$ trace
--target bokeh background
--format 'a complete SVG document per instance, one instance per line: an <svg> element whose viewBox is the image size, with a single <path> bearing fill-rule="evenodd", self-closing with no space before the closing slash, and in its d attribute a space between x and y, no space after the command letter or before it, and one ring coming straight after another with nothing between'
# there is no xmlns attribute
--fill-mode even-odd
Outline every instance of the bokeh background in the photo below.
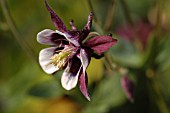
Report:
<svg viewBox="0 0 170 113"><path fill-rule="evenodd" d="M62 88L60 81L62 71L54 75L48 75L43 72L38 63L38 56L40 49L47 47L36 42L36 37L37 33L46 28L55 30L56 29L53 25L49 13L46 8L43 0L0 0L0 83L0 113L118 113L169 113L170 103L170 28L170 1L168 0L92 0L90 1L99 24L105 32L101 32L95 23L93 24L92 31L97 31L103 35L105 34L112 33L114 38L118 39L118 43L110 49L107 54L114 61L110 61L112 66L117 68L110 68L107 58L97 59L93 59L87 71L89 79L89 85L88 85L91 101L86 100L80 92L78 87L70 91L67 91ZM81 29L86 23L87 17L91 10L87 0L48 0L49 4L62 19L68 28L70 28L69 23L70 19L73 19L78 29ZM134 83L134 102L130 102L123 87L122 88L121 80L123 76L128 76L130 80Z"/></svg>

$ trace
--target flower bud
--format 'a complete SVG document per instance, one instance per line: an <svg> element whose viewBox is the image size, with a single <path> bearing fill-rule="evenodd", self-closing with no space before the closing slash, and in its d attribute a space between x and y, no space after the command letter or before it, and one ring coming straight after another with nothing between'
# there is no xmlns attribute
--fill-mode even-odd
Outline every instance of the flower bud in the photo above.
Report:
<svg viewBox="0 0 170 113"><path fill-rule="evenodd" d="M135 101L134 100L134 83L127 77L129 76L123 76L121 79L121 84L124 91L127 97L130 101L131 102Z"/></svg>

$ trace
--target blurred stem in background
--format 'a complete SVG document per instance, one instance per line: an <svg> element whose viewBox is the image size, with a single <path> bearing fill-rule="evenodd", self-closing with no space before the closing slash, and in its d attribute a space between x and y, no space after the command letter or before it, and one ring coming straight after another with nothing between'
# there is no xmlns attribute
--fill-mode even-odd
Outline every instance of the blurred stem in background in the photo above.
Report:
<svg viewBox="0 0 170 113"><path fill-rule="evenodd" d="M115 0L112 0L108 9L106 19L104 28L105 32L108 32L112 26L113 16L114 18L115 4Z"/></svg>
<svg viewBox="0 0 170 113"><path fill-rule="evenodd" d="M139 39L138 36L138 35L134 26L134 23L132 17L130 13L130 11L127 5L125 0L121 0L119 1L122 7L125 18L128 24L131 26L133 35L135 37L134 40L135 43L134 43L136 47L136 50L137 48L139 52L142 52L143 51L142 44Z"/></svg>
<svg viewBox="0 0 170 113"><path fill-rule="evenodd" d="M134 72L136 72L136 75L142 76L146 76L149 82L149 91L148 91L150 95L149 95L152 102L155 103L155 104L161 113L169 113L169 111L165 101L162 95L161 90L159 84L159 82L156 77L157 65L155 60L158 55L159 49L158 45L159 45L161 30L161 17L162 11L163 1L159 0L156 0L156 5L158 9L157 14L157 18L153 40L151 44L151 48L149 48L149 52L143 65L143 66L136 70L139 70ZM108 10L105 26L104 30L103 28L102 30L101 24L96 15L94 9L90 0L87 0L87 2L89 6L90 12L91 10L94 14L94 27L96 30L97 31L102 34L106 33L110 29L113 17L114 17L114 6L115 0L112 0L110 6ZM135 45L138 51L141 52L145 52L142 50L142 46L139 40L138 36L134 27L134 23L132 18L128 7L125 0L121 0L119 1L122 7L124 15L126 19L127 23L131 25L135 39ZM114 60L107 54L105 55L105 60L107 61L106 65L110 67L109 69L120 72L119 71L119 68L121 68L120 64L117 63L119 62L114 62ZM141 72L147 75L141 75L140 73ZM148 70L152 71L152 73L148 72ZM145 83L147 83L146 81Z"/></svg>
<svg viewBox="0 0 170 113"><path fill-rule="evenodd" d="M15 39L21 47L25 52L33 61L37 61L37 58L34 51L33 50L29 45L24 39L23 37L19 32L11 15L8 7L7 4L6 0L0 0L3 12L7 22L13 34Z"/></svg>
<svg viewBox="0 0 170 113"><path fill-rule="evenodd" d="M134 26L134 22L133 21L128 7L125 1L126 0L120 0L120 3L122 7L124 15L126 19L126 20L128 23L129 24L133 27ZM134 29L133 28L133 30L134 30Z"/></svg>

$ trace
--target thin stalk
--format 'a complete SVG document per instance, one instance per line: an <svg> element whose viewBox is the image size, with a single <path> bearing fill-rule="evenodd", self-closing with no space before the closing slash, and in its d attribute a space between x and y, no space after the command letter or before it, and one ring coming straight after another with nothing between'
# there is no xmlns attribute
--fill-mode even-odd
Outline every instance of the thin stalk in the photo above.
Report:
<svg viewBox="0 0 170 113"><path fill-rule="evenodd" d="M23 50L26 52L29 57L35 60L37 59L33 56L35 56L33 51L29 48L28 44L24 42L26 41L23 40L23 38L17 29L17 28L14 21L13 20L8 7L6 1L7 0L2 0L0 1L1 3L2 9L7 22L14 36L14 37Z"/></svg>
<svg viewBox="0 0 170 113"><path fill-rule="evenodd" d="M105 29L106 32L109 31L110 27L111 28L114 15L114 10L115 12L114 8L115 10L115 0L112 0L108 9L107 14L105 25L104 29Z"/></svg>
<svg viewBox="0 0 170 113"><path fill-rule="evenodd" d="M115 70L117 66L113 66L113 62L111 57L109 57L111 56L107 54L109 53L105 54L105 59L109 65L109 67L113 70Z"/></svg>
<svg viewBox="0 0 170 113"><path fill-rule="evenodd" d="M156 17L157 15L156 26L156 31L157 39L160 38L161 28L161 23L162 19L161 21L162 17L162 13L163 3L161 0L156 0L157 2L156 6L157 4L157 13Z"/></svg>
<svg viewBox="0 0 170 113"><path fill-rule="evenodd" d="M120 0L121 6L122 6L125 17L128 23L133 27L134 25L130 12L128 7L125 1L126 0Z"/></svg>

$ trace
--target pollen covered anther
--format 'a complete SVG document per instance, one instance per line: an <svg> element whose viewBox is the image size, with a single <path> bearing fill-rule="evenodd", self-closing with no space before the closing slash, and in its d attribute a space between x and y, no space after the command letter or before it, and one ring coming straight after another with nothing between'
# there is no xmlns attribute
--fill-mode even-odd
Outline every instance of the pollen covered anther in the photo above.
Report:
<svg viewBox="0 0 170 113"><path fill-rule="evenodd" d="M73 53L72 50L72 48L67 48L69 49L64 49L63 51L59 50L61 51L56 51L57 53L53 55L50 59L51 60L53 60L48 64L46 65L52 64L57 67L57 68L62 69L62 67L64 67L67 62L68 61L66 61L69 56Z"/></svg>

